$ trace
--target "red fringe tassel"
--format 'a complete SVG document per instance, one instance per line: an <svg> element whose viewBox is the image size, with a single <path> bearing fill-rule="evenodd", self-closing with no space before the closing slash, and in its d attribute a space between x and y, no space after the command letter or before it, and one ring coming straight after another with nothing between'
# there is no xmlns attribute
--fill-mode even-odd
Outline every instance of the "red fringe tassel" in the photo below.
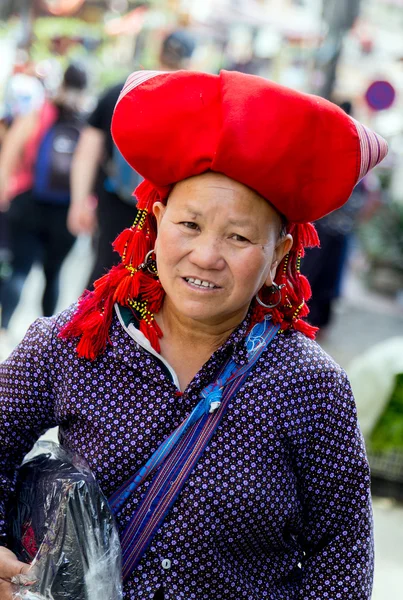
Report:
<svg viewBox="0 0 403 600"><path fill-rule="evenodd" d="M281 330L294 329L303 333L309 338L314 339L318 328L311 325L303 320L309 313L307 303L311 296L311 287L305 276L300 273L300 260L304 255L304 247L313 247L319 245L319 239L314 224L308 223L306 224L291 224L287 230L293 237L293 246L290 252L282 261L278 267L275 282L279 285L283 285L280 304L272 309L266 309L254 301L252 316L252 325L260 321L268 313L272 315L273 323L280 324ZM267 304L275 299L263 296L262 300Z"/></svg>

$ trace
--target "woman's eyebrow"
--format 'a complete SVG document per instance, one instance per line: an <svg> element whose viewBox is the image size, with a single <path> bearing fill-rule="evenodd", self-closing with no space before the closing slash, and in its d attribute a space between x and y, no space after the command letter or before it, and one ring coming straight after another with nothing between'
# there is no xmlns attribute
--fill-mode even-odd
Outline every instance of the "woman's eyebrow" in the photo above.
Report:
<svg viewBox="0 0 403 600"><path fill-rule="evenodd" d="M254 227L255 223L253 221L249 216L245 218L228 218L228 224L237 227ZM199 218L204 215L196 209L186 205L185 210L189 215L190 218L195 219Z"/></svg>
<svg viewBox="0 0 403 600"><path fill-rule="evenodd" d="M185 206L184 209L192 218L197 218L202 216L202 213L191 207L187 206Z"/></svg>
<svg viewBox="0 0 403 600"><path fill-rule="evenodd" d="M241 218L232 218L228 219L228 224L241 227L246 226L253 226L254 224L253 220L252 220L248 217L243 219Z"/></svg>

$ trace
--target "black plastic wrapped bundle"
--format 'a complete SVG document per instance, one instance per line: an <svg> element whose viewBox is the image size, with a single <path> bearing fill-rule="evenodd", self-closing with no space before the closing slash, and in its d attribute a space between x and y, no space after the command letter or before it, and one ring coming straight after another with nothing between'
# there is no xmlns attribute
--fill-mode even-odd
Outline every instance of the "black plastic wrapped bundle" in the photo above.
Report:
<svg viewBox="0 0 403 600"><path fill-rule="evenodd" d="M88 467L81 458L71 455L52 442L38 442L19 469L17 485L17 502L10 515L11 536L10 547L21 561L32 563L32 573L29 578L33 583L27 587L23 585L17 587L14 597L30 600L116 600L122 599L121 578L121 553L117 529L107 501Z"/></svg>

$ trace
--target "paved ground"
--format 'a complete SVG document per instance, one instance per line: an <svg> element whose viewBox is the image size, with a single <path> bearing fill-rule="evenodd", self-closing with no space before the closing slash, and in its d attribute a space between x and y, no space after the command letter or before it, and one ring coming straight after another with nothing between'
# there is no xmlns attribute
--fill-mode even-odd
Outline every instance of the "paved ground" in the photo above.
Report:
<svg viewBox="0 0 403 600"><path fill-rule="evenodd" d="M324 348L347 370L351 361L376 343L398 335L403 336L403 306L392 300L370 293L361 286L357 276L360 265L358 261L350 271L346 279L343 299L339 301L332 327L321 341ZM376 545L376 568L373 600L402 600L403 593L403 507L384 500L377 499L374 503L375 535ZM84 286L90 268L89 245L87 241L81 240L69 257L63 270L61 298L59 308L63 308L73 302ZM30 323L39 313L39 297L42 286L42 279L39 271L34 271L29 278L19 307L12 321L12 344L17 343Z"/></svg>

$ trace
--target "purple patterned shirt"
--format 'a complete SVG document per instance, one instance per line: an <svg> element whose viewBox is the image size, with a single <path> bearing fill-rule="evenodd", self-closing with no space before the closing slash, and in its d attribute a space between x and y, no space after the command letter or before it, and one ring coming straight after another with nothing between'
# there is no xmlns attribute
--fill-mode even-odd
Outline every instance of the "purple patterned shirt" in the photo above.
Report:
<svg viewBox="0 0 403 600"><path fill-rule="evenodd" d="M296 331L277 335L258 361L234 399L203 455L124 590L125 598L135 600L151 599L162 585L166 600L303 600L313 599L368 600L371 596L373 564L372 522L369 471L351 390L344 371L315 343ZM58 339L57 332L71 314L71 309L56 317L38 319L30 328L24 340L0 367L0 533L5 534L4 509L12 497L15 468L43 430L59 424L61 444L85 457L107 497L147 460L162 441L178 426L197 403L200 391L212 382L229 355L241 366L246 360L245 337L249 323L247 318L196 375L183 394L179 394L172 369L145 345L138 331L115 315L106 352L93 362L77 357L73 343ZM121 531L149 483L145 482L117 518Z"/></svg>

